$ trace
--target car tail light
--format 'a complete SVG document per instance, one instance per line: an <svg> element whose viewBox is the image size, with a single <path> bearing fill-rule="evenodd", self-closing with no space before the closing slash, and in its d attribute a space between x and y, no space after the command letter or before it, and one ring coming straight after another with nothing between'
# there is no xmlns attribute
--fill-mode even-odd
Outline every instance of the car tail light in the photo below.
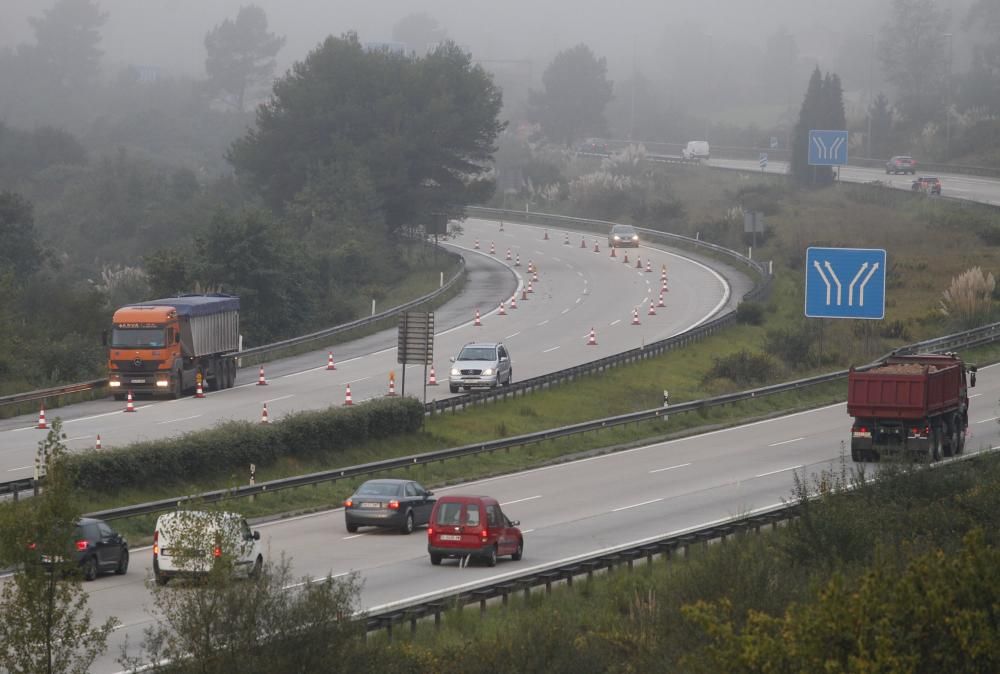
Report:
<svg viewBox="0 0 1000 674"><path fill-rule="evenodd" d="M388 508L392 510L398 510L399 508L399 502L396 500L391 500L388 504Z"/></svg>
<svg viewBox="0 0 1000 674"><path fill-rule="evenodd" d="M213 549L213 557L218 558L222 556L222 551L220 546L216 545Z"/></svg>
<svg viewBox="0 0 1000 674"><path fill-rule="evenodd" d="M158 557L159 551L158 539L159 533L158 535L158 530L154 530L153 547L152 549L154 558Z"/></svg>
<svg viewBox="0 0 1000 674"><path fill-rule="evenodd" d="M344 502L344 507L349 508L353 506L353 500L351 499L346 499Z"/></svg>
<svg viewBox="0 0 1000 674"><path fill-rule="evenodd" d="M75 542L76 550L81 551L85 551L88 547L88 540L79 540Z"/></svg>
<svg viewBox="0 0 1000 674"><path fill-rule="evenodd" d="M430 527L429 526L427 530L428 536L429 537L431 537L434 533L434 529Z"/></svg>
<svg viewBox="0 0 1000 674"><path fill-rule="evenodd" d="M488 536L488 530L485 530L485 529L481 531L481 537L485 540Z"/></svg>
<svg viewBox="0 0 1000 674"><path fill-rule="evenodd" d="M37 543L33 542L32 542L27 545L28 550L36 550L37 548Z"/></svg>

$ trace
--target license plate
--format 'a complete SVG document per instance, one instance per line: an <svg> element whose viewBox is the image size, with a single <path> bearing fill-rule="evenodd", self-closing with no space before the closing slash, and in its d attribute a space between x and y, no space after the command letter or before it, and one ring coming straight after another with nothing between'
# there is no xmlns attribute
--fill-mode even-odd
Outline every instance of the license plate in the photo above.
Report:
<svg viewBox="0 0 1000 674"><path fill-rule="evenodd" d="M361 505L362 508L382 508L382 503L364 502Z"/></svg>
<svg viewBox="0 0 1000 674"><path fill-rule="evenodd" d="M461 535L443 534L439 536L439 540L448 541L461 541Z"/></svg>
<svg viewBox="0 0 1000 674"><path fill-rule="evenodd" d="M141 384L147 383L145 379L139 378L141 379L132 379L130 383Z"/></svg>
<svg viewBox="0 0 1000 674"><path fill-rule="evenodd" d="M61 556L42 555L40 560L44 563L62 563L65 559Z"/></svg>

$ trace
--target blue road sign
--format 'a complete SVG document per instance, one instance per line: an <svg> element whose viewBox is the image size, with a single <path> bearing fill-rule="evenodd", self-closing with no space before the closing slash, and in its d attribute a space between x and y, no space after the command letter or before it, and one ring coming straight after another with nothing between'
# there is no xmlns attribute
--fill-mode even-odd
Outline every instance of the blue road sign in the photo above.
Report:
<svg viewBox="0 0 1000 674"><path fill-rule="evenodd" d="M809 130L808 165L826 166L843 165L847 163L848 155L848 135L846 130Z"/></svg>
<svg viewBox="0 0 1000 674"><path fill-rule="evenodd" d="M808 247L806 260L805 311L806 317L825 318L876 319L885 318L886 250L880 249L827 248Z"/></svg>
<svg viewBox="0 0 1000 674"><path fill-rule="evenodd" d="M778 138L774 136L770 136L770 149L774 149L778 148Z"/></svg>

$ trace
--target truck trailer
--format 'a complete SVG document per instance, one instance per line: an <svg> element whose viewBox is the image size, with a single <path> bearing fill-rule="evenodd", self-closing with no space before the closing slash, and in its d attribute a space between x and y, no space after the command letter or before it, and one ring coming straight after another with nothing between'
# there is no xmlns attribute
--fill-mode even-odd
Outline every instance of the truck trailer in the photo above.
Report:
<svg viewBox="0 0 1000 674"><path fill-rule="evenodd" d="M193 294L155 300L121 307L113 315L111 332L103 337L108 350L109 384L116 399L123 400L128 392L138 393L167 394L176 399L195 387L200 374L204 387L216 390L233 387L237 369L236 355L239 350L239 297L221 294Z"/></svg>
<svg viewBox="0 0 1000 674"><path fill-rule="evenodd" d="M966 365L955 353L890 356L871 368L849 370L847 411L854 419L851 434L851 456L854 461L877 460L885 454L902 453L930 461L963 453L968 422L968 387L975 387L976 367Z"/></svg>

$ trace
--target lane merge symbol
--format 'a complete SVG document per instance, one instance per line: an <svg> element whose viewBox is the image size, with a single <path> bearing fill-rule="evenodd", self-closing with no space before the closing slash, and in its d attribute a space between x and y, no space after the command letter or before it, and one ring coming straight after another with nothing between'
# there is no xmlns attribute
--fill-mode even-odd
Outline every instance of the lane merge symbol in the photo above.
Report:
<svg viewBox="0 0 1000 674"><path fill-rule="evenodd" d="M881 249L827 248L811 247L807 249L806 266L805 316L823 318L884 319L885 300L886 252Z"/></svg>
<svg viewBox="0 0 1000 674"><path fill-rule="evenodd" d="M826 166L843 165L847 163L848 155L848 138L846 130L809 130L808 165Z"/></svg>

